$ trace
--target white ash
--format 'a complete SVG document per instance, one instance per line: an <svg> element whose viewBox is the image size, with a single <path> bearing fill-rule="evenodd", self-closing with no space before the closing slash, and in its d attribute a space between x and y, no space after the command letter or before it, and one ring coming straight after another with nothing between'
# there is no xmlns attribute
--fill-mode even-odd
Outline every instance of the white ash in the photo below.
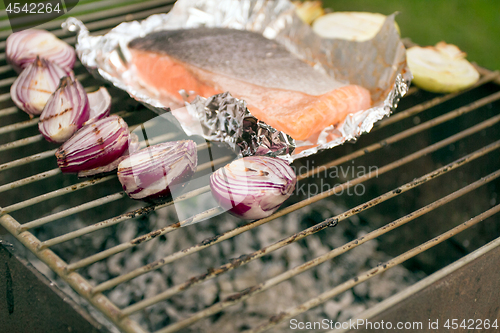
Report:
<svg viewBox="0 0 500 333"><path fill-rule="evenodd" d="M374 229L355 216L347 220L341 221L336 227L327 229L286 246L263 257L179 293L132 316L147 330L155 331L167 325L183 319L216 303L228 296L260 283L304 263L369 232ZM105 293L120 309L157 294L171 287L185 282L190 278L206 273L208 268L216 268L232 259L250 253L345 211L344 207L329 201L323 201L314 204L170 263L121 285ZM244 330L266 321L273 315L302 303L391 258L378 249L378 240L372 240L333 259L321 264L231 307L216 315L200 320L181 332L224 332ZM217 217L173 232L144 243L80 270L81 274L95 285L187 248L213 236L247 223L228 214L224 214ZM344 321L405 288L419 280L421 276L399 265L296 317L300 321L320 321L325 318L336 321ZM72 262L176 222L176 215L173 207L167 207L151 213L145 218L138 218L120 223L75 240L58 245L53 248L63 259ZM37 236L46 239L85 226L82 221L68 219L39 228ZM272 332L289 332L288 321L273 328ZM60 279L48 270L43 272L58 283Z"/></svg>

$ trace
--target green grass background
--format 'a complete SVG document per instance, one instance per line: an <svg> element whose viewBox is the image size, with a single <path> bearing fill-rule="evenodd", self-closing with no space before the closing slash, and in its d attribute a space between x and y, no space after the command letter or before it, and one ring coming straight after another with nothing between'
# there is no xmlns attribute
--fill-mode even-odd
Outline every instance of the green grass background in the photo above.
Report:
<svg viewBox="0 0 500 333"><path fill-rule="evenodd" d="M500 1L495 0L354 0L323 0L324 7L330 8L334 11L359 11L378 12L386 15L396 12L400 12L395 19L400 27L402 37L409 37L414 42L421 45L433 45L440 41L454 44L467 53L467 60L476 62L481 66L494 70L500 70Z"/></svg>
<svg viewBox="0 0 500 333"><path fill-rule="evenodd" d="M91 5L89 9L82 10L80 7L93 3L101 2L106 0L80 0L76 6L67 14L60 17L58 19L72 16L74 12L78 11L78 15L82 15L100 11L104 10L108 10L113 8L120 7L131 4L145 2L148 0L108 0L106 1L110 4L101 8L93 9ZM5 3L1 0L0 1L0 22L7 20L7 16L5 10ZM28 0L24 0L24 2L36 2L34 3L44 2L41 0L34 0L30 1ZM10 30L9 26L8 28L3 27L0 30Z"/></svg>
<svg viewBox="0 0 500 333"><path fill-rule="evenodd" d="M402 36L411 38L415 42L421 45L433 45L442 40L456 45L468 54L468 59L492 70L500 70L500 0L323 0L324 7L337 11L361 11L378 12L384 14L399 13L396 19L400 27ZM110 6L109 8L123 5L127 3L142 2L139 0L123 0ZM98 2L103 0L80 0L79 6L93 2ZM4 11L4 3L0 0L0 9Z"/></svg>

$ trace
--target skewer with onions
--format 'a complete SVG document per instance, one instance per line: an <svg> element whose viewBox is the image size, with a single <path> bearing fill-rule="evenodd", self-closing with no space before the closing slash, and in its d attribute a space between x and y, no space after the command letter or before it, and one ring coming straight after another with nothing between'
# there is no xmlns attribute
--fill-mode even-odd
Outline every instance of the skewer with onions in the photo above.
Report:
<svg viewBox="0 0 500 333"><path fill-rule="evenodd" d="M109 116L112 98L104 87L87 95L81 83L76 80L71 70L76 59L73 48L49 33L39 30L28 30L11 35L7 41L6 52L8 61L20 75L11 88L12 99L17 106L31 116L40 115L39 130L48 141L63 144L56 152L57 163L63 173L77 173L82 177L111 171L117 168L118 178L124 190L131 198L141 200L161 199L169 196L174 187L183 187L197 170L197 153L196 144L190 140L161 143L138 151L138 137L134 134L130 134L126 122L117 115ZM296 182L296 176L288 163L280 159L262 156L255 156L238 159L214 172L210 178L210 185L213 196L222 208L243 219L257 219L266 217L274 213L293 192Z"/></svg>

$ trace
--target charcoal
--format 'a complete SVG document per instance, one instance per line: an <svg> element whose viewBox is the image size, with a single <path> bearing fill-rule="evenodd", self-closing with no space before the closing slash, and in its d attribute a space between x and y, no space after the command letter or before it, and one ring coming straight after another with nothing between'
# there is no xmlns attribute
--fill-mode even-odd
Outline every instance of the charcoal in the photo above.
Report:
<svg viewBox="0 0 500 333"><path fill-rule="evenodd" d="M364 226L356 216L338 223L336 227L326 229L297 241L208 281L202 282L132 316L146 329L154 331L185 318L227 297L265 281L343 245L357 237L363 237L372 230L370 226ZM121 284L104 293L119 307L123 308L201 275L253 252L347 210L343 205L328 201L316 203L226 240L159 267L148 273ZM215 333L248 329L267 320L272 315L296 306L391 258L379 249L379 242L375 239L308 270L253 296L245 301L224 309L221 313L194 323L184 332L200 332ZM242 221L228 214L223 215L168 233L79 270L81 274L93 284L98 284L158 260L242 225ZM407 287L423 277L421 273L413 273L399 266L362 283L319 306L297 316L297 320L318 321L325 319L337 321L346 321L369 307ZM105 249L133 239L176 222L175 207L166 207L150 213L145 217L135 218L95 232L87 236L59 245L53 249L66 260L74 262ZM58 224L50 225L39 229L40 237L49 238L59 235ZM84 225L81 220L65 218L64 230L68 232ZM272 330L278 333L289 331L289 325L282 323ZM64 285L63 281L45 268L46 273L58 284ZM73 291L72 297L78 298Z"/></svg>
<svg viewBox="0 0 500 333"><path fill-rule="evenodd" d="M333 301L329 301L324 304L324 311L327 317L328 318L332 320L336 320L337 317L340 312L342 311L343 307L340 303Z"/></svg>

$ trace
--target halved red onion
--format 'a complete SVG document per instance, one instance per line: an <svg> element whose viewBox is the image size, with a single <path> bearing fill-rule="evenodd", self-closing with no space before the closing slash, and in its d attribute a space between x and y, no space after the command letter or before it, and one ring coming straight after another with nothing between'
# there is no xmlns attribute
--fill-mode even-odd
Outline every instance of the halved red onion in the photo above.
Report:
<svg viewBox="0 0 500 333"><path fill-rule="evenodd" d="M26 67L13 84L10 91L12 99L16 106L30 115L30 117L41 114L47 102L51 95L57 88L61 78L69 74L56 64L48 60L37 57L35 61Z"/></svg>
<svg viewBox="0 0 500 333"><path fill-rule="evenodd" d="M134 133L130 133L128 141L128 149L126 149L122 155L112 162L104 166L98 167L92 169L79 171L78 173L78 177L88 177L93 175L105 173L110 172L118 168L119 163L129 156L131 154L135 153L139 148L139 140L138 136Z"/></svg>
<svg viewBox="0 0 500 333"><path fill-rule="evenodd" d="M64 142L70 138L89 118L90 110L87 95L81 83L66 76L61 79L57 90L51 95L44 108L40 116L39 127L39 131L48 141L60 143Z"/></svg>
<svg viewBox="0 0 500 333"><path fill-rule="evenodd" d="M90 111L90 115L89 120L86 121L84 125L90 124L98 120L109 116L111 108L111 97L109 93L105 87L100 87L97 91L87 94L89 103Z"/></svg>
<svg viewBox="0 0 500 333"><path fill-rule="evenodd" d="M122 185L125 192L133 199L153 199L168 196L174 187L182 187L192 176L196 170L197 166L197 153L196 144L190 140L161 143L153 146L147 147L131 155L120 163L118 167L118 177Z"/></svg>
<svg viewBox="0 0 500 333"><path fill-rule="evenodd" d="M79 130L56 151L57 162L59 167L63 173L74 173L85 170L88 170L107 165L114 161L122 155L127 148L129 135L128 127L125 121L117 115L113 115L83 127Z"/></svg>
<svg viewBox="0 0 500 333"><path fill-rule="evenodd" d="M75 50L67 43L59 39L51 33L43 30L33 29L29 29L11 34L7 39L5 52L7 61L12 65L15 70L19 73L26 67L35 60L37 56L54 62L64 69L70 70L73 68L76 58Z"/></svg>
<svg viewBox="0 0 500 333"><path fill-rule="evenodd" d="M210 184L213 196L222 208L227 210L234 215L244 219L253 220L267 217L276 211L279 207L292 193L295 187L296 181L296 176L293 170L285 160L264 156L251 156L236 160L213 173L210 178Z"/></svg>

